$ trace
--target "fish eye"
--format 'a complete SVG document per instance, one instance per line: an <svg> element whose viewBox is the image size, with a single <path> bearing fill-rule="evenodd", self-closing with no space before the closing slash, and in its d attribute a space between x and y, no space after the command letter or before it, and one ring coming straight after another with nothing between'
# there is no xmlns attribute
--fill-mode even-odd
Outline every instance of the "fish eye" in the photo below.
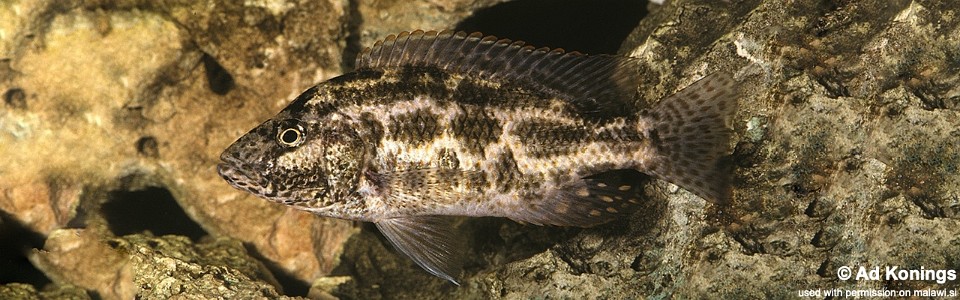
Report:
<svg viewBox="0 0 960 300"><path fill-rule="evenodd" d="M284 146L289 147L294 147L298 146L303 143L304 139L303 129L300 125L298 121L294 120L284 120L280 125L278 129L276 138L278 143Z"/></svg>

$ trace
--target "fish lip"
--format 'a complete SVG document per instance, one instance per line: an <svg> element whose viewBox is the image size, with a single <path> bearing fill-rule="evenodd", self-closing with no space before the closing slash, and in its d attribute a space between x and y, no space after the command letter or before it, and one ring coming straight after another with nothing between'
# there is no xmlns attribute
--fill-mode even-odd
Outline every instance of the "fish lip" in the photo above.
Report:
<svg viewBox="0 0 960 300"><path fill-rule="evenodd" d="M221 162L217 164L217 170L220 175L226 179L229 175L238 174L243 175L235 165L242 165L241 161L231 156L226 153L222 153L220 157Z"/></svg>
<svg viewBox="0 0 960 300"><path fill-rule="evenodd" d="M230 166L237 165L241 166L243 165L243 161L229 153L231 151L224 151L220 156L219 158L221 162L218 166L221 165L232 165Z"/></svg>
<svg viewBox="0 0 960 300"><path fill-rule="evenodd" d="M223 154L222 162L217 165L217 169L220 176L230 185L236 189L250 193L261 198L277 202L275 195L276 190L267 177L265 177L249 164L245 163L241 160Z"/></svg>
<svg viewBox="0 0 960 300"><path fill-rule="evenodd" d="M251 170L248 165L239 159L238 159L225 153L220 156L221 162L217 166L218 173L223 179L236 188L252 192L254 187L248 184L252 184L260 185L263 178ZM239 182L244 182L248 186L238 186Z"/></svg>
<svg viewBox="0 0 960 300"><path fill-rule="evenodd" d="M232 181L233 177L232 175L238 173L234 167L230 164L225 162L220 162L222 163L217 164L217 171L219 175L229 182L230 181Z"/></svg>

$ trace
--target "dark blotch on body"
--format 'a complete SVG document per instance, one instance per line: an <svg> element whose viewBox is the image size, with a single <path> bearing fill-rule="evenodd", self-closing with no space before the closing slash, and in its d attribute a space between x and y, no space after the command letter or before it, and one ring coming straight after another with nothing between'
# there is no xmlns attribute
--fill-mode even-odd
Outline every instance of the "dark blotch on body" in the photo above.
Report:
<svg viewBox="0 0 960 300"><path fill-rule="evenodd" d="M287 106L286 110L297 112L302 112L305 108L307 103L317 95L318 86L313 86L302 93L293 101Z"/></svg>
<svg viewBox="0 0 960 300"><path fill-rule="evenodd" d="M955 204L955 198L951 199L948 192L949 183L948 178L960 171L960 152L955 145L947 141L943 141L929 145L912 144L904 147L899 158L894 161L892 170L888 171L885 177L885 185L891 190L902 194L921 209L925 217L934 218L960 218L960 205Z"/></svg>
<svg viewBox="0 0 960 300"><path fill-rule="evenodd" d="M437 166L442 169L455 170L459 168L459 160L456 151L451 149L441 149L438 154L437 162Z"/></svg>
<svg viewBox="0 0 960 300"><path fill-rule="evenodd" d="M375 117L372 113L367 112L362 114L360 118L361 128L361 134L367 141L371 145L379 145L385 134L384 127Z"/></svg>
<svg viewBox="0 0 960 300"><path fill-rule="evenodd" d="M499 96L503 93L498 92L495 88L485 85L479 82L475 82L470 80L463 80L458 83L456 90L454 91L453 98L464 104L480 105L489 104L493 104L493 102L498 100L502 101L506 101L509 99L503 99Z"/></svg>
<svg viewBox="0 0 960 300"><path fill-rule="evenodd" d="M628 125L620 127L612 128L599 132L596 137L596 140L606 142L612 143L615 145L630 143L642 142L644 140L644 136L639 132L635 126ZM627 124L633 124L628 122Z"/></svg>
<svg viewBox="0 0 960 300"><path fill-rule="evenodd" d="M537 120L522 122L516 125L513 134L525 142L525 146L528 152L536 157L542 157L560 155L569 153L585 143L593 141L594 137L585 127L553 123Z"/></svg>
<svg viewBox="0 0 960 300"><path fill-rule="evenodd" d="M496 168L492 175L494 185L498 188L501 193L505 193L509 191L515 186L512 185L519 183L520 179L522 175L519 170L516 162L511 151L508 150L501 154L497 159Z"/></svg>
<svg viewBox="0 0 960 300"><path fill-rule="evenodd" d="M549 95L521 88L511 83L506 82L502 83L496 83L488 81L470 78L465 78L457 83L456 89L452 91L452 99L460 104L483 106L489 106L501 108L522 107L547 107L551 102L543 100L551 98Z"/></svg>
<svg viewBox="0 0 960 300"><path fill-rule="evenodd" d="M486 146L491 143L498 141L502 131L502 129L498 121L479 111L465 113L457 116L452 120L451 127L455 137L461 140L469 151L476 154L482 155Z"/></svg>
<svg viewBox="0 0 960 300"><path fill-rule="evenodd" d="M391 122L387 127L389 130L391 138L418 146L422 145L434 140L440 133L438 121L439 116L427 111L422 110L418 110L413 112L396 116L392 118Z"/></svg>
<svg viewBox="0 0 960 300"><path fill-rule="evenodd" d="M419 96L440 101L448 99L449 94L444 81L447 75L435 68L417 67L405 67L393 72L387 72L376 69L362 69L356 72L346 74L329 80L326 92L338 105L349 104L360 104L361 100L364 104L390 104L398 101L411 100Z"/></svg>
<svg viewBox="0 0 960 300"><path fill-rule="evenodd" d="M429 85L437 83L444 83L449 77L449 73L435 67L404 66L399 68L396 73L399 81L414 82L419 81L425 85Z"/></svg>

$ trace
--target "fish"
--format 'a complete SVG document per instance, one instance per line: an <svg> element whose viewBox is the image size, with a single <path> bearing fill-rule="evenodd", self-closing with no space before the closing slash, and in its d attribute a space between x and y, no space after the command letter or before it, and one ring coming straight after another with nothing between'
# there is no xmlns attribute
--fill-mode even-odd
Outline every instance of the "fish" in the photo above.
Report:
<svg viewBox="0 0 960 300"><path fill-rule="evenodd" d="M428 272L458 285L462 266L462 241L450 220L460 217L501 217L536 225L591 227L634 213L643 199L642 187L632 174L643 174L675 184L715 205L726 205L731 199L730 170L722 166L732 134L730 122L738 107L738 85L731 74L718 70L651 105L638 100L641 83L638 59L614 55L591 55L543 47L476 33L418 30L389 36L358 53L355 70L319 83L303 92L273 117L249 131L224 150L216 170L231 186L271 201L321 216L374 223L391 245Z"/></svg>

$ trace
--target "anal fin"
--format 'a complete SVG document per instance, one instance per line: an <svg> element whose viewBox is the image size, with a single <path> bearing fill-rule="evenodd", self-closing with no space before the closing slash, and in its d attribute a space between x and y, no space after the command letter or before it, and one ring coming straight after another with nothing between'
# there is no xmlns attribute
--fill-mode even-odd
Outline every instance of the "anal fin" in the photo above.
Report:
<svg viewBox="0 0 960 300"><path fill-rule="evenodd" d="M463 249L463 239L454 233L450 217L436 216L413 216L411 217L383 219L375 223L378 229L396 249L410 258L429 273L459 285L458 278L462 268L461 254Z"/></svg>
<svg viewBox="0 0 960 300"><path fill-rule="evenodd" d="M510 218L517 221L541 225L591 227L605 223L624 215L631 214L640 208L640 202L643 196L642 185L649 177L631 168L604 172L586 177L567 184L558 189L552 191L530 209L514 213Z"/></svg>

